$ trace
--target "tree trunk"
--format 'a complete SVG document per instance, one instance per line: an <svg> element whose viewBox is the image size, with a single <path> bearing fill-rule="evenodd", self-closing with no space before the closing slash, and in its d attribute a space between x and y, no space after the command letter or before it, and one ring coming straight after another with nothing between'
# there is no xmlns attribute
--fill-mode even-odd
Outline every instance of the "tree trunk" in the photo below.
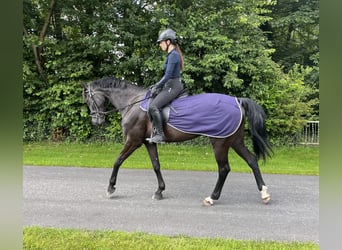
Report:
<svg viewBox="0 0 342 250"><path fill-rule="evenodd" d="M39 41L42 42L44 41L50 22L56 3L57 0L51 0L49 11L48 15L46 16L44 24L41 31L39 33ZM38 71L40 75L43 75L43 62L41 54L42 50L42 44L41 46L37 46L33 44L32 46L32 50L34 55L35 61L37 68ZM24 32L25 36L28 36L28 33L26 29L24 27Z"/></svg>

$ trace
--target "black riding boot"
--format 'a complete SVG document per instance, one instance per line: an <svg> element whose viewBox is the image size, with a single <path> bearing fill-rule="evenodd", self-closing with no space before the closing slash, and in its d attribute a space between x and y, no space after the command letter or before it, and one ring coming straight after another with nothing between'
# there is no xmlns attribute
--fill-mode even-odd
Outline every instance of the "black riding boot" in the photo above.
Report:
<svg viewBox="0 0 342 250"><path fill-rule="evenodd" d="M149 142L154 143L163 143L165 139L165 136L163 130L163 126L162 115L159 109L155 109L151 110L150 114L152 118L152 122L154 131L153 132L153 136L149 141Z"/></svg>

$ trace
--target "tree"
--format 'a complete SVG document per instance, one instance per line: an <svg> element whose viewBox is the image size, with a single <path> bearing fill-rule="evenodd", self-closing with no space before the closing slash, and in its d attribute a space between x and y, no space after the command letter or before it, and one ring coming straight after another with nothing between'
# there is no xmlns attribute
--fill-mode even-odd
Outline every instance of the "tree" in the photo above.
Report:
<svg viewBox="0 0 342 250"><path fill-rule="evenodd" d="M314 66L315 62L310 57L319 51L318 42L319 36L319 4L318 0L278 0L277 5L273 6L271 15L273 19L270 23L269 30L271 33L273 45L276 50L273 56L274 60L284 66L284 68L287 72L295 64L299 64L307 66Z"/></svg>
<svg viewBox="0 0 342 250"><path fill-rule="evenodd" d="M287 72L297 65L302 65L310 70L310 73L306 75L304 81L308 87L312 89L307 101L314 100L314 119L318 119L319 115L319 42L319 0L278 0L276 5L272 6L272 11L271 16L273 19L263 27L268 33L275 49L275 52L272 57L274 61L281 65L286 73Z"/></svg>
<svg viewBox="0 0 342 250"><path fill-rule="evenodd" d="M109 75L125 78L147 87L161 79L165 57L156 44L158 33L165 28L172 28L176 31L185 59L185 69L181 76L191 94L206 92L217 92L253 98L265 108L269 117L269 132L273 135L294 134L310 112L312 93L301 83L313 75L313 65L308 68L293 65L287 72L282 69L283 65L274 61L274 41L269 39L269 34L265 29L265 25L272 23L271 10L276 6L274 1L257 0L253 1L243 0L232 1L218 0L209 1L199 0L184 1L176 0L161 1L109 0L96 0L92 1L74 0L63 2L52 0L48 3L41 0L28 1L24 0L24 31L23 35L24 53L23 75L24 81L24 138L29 139L57 138L60 133L62 138L84 140L96 135L96 130L91 129L86 107L82 102L80 83ZM120 133L118 116L113 114L108 118L109 124L100 130L108 138L118 138ZM293 105L289 105L288 99L295 97L297 110L293 110ZM290 115L295 122L288 123Z"/></svg>

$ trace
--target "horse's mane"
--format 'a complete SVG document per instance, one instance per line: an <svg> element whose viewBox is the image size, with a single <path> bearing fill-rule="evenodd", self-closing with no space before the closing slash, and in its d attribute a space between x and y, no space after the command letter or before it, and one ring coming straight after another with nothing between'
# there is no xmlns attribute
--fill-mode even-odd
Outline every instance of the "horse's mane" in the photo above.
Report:
<svg viewBox="0 0 342 250"><path fill-rule="evenodd" d="M128 87L132 88L136 88L143 89L142 87L137 85L137 84L123 79L119 79L114 77L106 77L93 81L93 85L100 88L119 88L123 89Z"/></svg>

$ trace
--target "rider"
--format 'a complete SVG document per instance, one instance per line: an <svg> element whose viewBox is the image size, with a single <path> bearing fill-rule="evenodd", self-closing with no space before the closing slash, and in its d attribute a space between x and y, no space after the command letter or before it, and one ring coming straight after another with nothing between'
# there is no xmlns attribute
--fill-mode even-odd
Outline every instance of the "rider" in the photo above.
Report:
<svg viewBox="0 0 342 250"><path fill-rule="evenodd" d="M160 33L157 42L162 50L168 53L164 67L164 75L159 82L154 85L151 90L151 94L156 97L150 103L148 111L152 119L153 129L153 137L148 141L155 143L159 143L164 142L165 138L163 130L163 124L161 112L162 108L169 103L174 99L183 91L184 87L181 81L180 74L184 67L184 62L183 58L182 53L176 39L176 32L171 29L166 29Z"/></svg>

